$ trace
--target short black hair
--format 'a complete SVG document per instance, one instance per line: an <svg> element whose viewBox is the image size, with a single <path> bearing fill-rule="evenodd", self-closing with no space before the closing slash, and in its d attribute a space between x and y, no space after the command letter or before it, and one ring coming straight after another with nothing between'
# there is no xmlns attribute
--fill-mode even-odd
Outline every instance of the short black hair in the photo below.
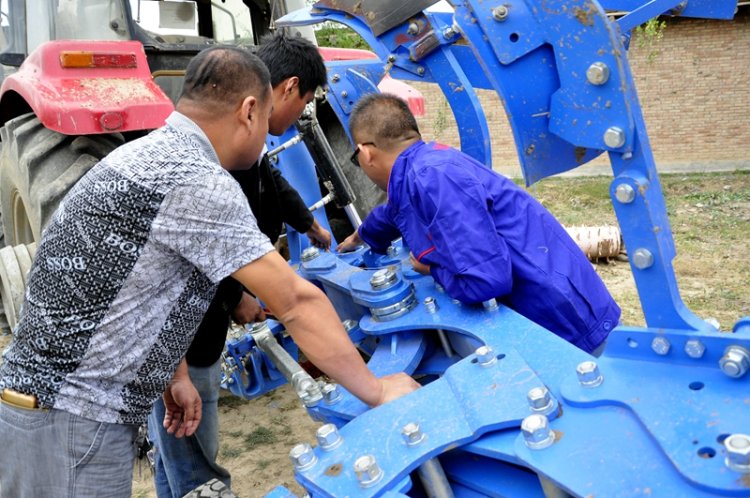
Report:
<svg viewBox="0 0 750 498"><path fill-rule="evenodd" d="M394 95L376 92L365 95L355 105L351 113L349 121L349 128L352 138L361 139L374 142L377 146L387 150L392 148L402 141L421 137L416 119L404 100Z"/></svg>
<svg viewBox="0 0 750 498"><path fill-rule="evenodd" d="M258 57L265 63L271 73L271 84L274 88L286 79L295 76L299 78L299 86L300 96L303 96L309 92L325 86L327 82L327 71L322 57L318 49L314 44L300 36L286 34L282 30L263 38L257 52Z"/></svg>
<svg viewBox="0 0 750 498"><path fill-rule="evenodd" d="M227 46L214 46L199 52L188 64L180 100L184 99L200 103L203 106L216 106L220 107L233 106L250 94L261 100L270 99L270 74L263 62L249 51L242 48Z"/></svg>

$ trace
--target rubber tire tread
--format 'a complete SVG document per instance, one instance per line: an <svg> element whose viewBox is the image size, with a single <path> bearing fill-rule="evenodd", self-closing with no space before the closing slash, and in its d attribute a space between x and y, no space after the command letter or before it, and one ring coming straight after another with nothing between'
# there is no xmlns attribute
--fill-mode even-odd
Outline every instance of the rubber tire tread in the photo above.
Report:
<svg viewBox="0 0 750 498"><path fill-rule="evenodd" d="M0 155L0 210L3 214L2 220L6 246L39 241L41 233L65 194L98 161L125 141L121 134L112 134L77 136L63 134L47 129L32 112L10 120L0 130L0 136L3 146ZM11 199L14 191L18 192L23 202L33 235L34 240L15 240Z"/></svg>
<svg viewBox="0 0 750 498"><path fill-rule="evenodd" d="M184 496L183 498L238 498L224 483L217 479L213 479L208 481Z"/></svg>

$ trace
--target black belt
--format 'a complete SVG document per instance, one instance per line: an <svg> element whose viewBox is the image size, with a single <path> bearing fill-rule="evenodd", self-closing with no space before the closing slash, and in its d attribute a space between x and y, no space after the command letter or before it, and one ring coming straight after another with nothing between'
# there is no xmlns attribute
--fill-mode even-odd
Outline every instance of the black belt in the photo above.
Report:
<svg viewBox="0 0 750 498"><path fill-rule="evenodd" d="M34 395L22 393L9 388L4 388L0 397L1 400L7 404L17 408L34 410L35 409L41 409L36 396Z"/></svg>

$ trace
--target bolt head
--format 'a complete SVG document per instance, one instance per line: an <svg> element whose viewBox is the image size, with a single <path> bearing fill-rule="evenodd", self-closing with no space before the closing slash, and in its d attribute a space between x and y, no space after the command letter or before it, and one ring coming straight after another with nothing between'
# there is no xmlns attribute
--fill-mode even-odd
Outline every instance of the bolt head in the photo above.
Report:
<svg viewBox="0 0 750 498"><path fill-rule="evenodd" d="M603 381L603 375L599 372L598 365L592 361L584 361L579 364L576 369L580 384L584 387L592 388L600 385Z"/></svg>
<svg viewBox="0 0 750 498"><path fill-rule="evenodd" d="M621 147L625 144L626 140L625 133L621 128L617 127L610 127L605 131L603 139L606 146L610 148L616 149Z"/></svg>
<svg viewBox="0 0 750 498"><path fill-rule="evenodd" d="M635 250L632 256L632 262L634 266L638 269L643 270L648 268L652 266L654 262L653 254L649 250L642 248L640 248Z"/></svg>
<svg viewBox="0 0 750 498"><path fill-rule="evenodd" d="M696 339L691 339L686 342L684 349L686 354L690 357L695 359L699 359L704 355L706 348L704 344L700 340Z"/></svg>
<svg viewBox="0 0 750 498"><path fill-rule="evenodd" d="M651 345L652 350L657 354L663 356L668 354L671 348L670 341L666 337L658 336L653 338Z"/></svg>
<svg viewBox="0 0 750 498"><path fill-rule="evenodd" d="M555 439L555 435L549 426L548 420L546 416L541 414L534 414L525 418L522 422L521 429L526 445L532 449L544 449L554 443Z"/></svg>
<svg viewBox="0 0 750 498"><path fill-rule="evenodd" d="M605 63L601 62L595 62L590 65L586 72L587 79L591 84L599 86L605 84L608 80L610 75L610 71L608 67Z"/></svg>
<svg viewBox="0 0 750 498"><path fill-rule="evenodd" d="M421 444L426 438L423 432L422 432L418 423L413 422L405 425L402 429L402 435L406 444L409 446L415 446Z"/></svg>
<svg viewBox="0 0 750 498"><path fill-rule="evenodd" d="M481 346L475 350L475 355L476 353L478 363L482 366L489 366L493 364L497 361L495 354L493 350L490 346L485 345Z"/></svg>
<svg viewBox="0 0 750 498"><path fill-rule="evenodd" d="M342 445L343 439L339 433L337 427L333 424L329 424L322 425L316 432L316 437L319 443L319 447L325 451L330 451Z"/></svg>
<svg viewBox="0 0 750 498"><path fill-rule="evenodd" d="M301 258L302 262L307 262L313 260L318 257L319 257L320 253L319 248L311 246L302 251Z"/></svg>
<svg viewBox="0 0 750 498"><path fill-rule="evenodd" d="M334 74L332 77L332 81L335 83L339 81L340 79L340 75L338 74Z"/></svg>
<svg viewBox="0 0 750 498"><path fill-rule="evenodd" d="M388 288L393 285L396 281L396 273L393 268L389 267L378 270L374 272L370 279L370 284L373 289L379 289Z"/></svg>
<svg viewBox="0 0 750 498"><path fill-rule="evenodd" d="M345 90L341 92L341 97L343 98L347 98L348 96L348 92Z"/></svg>
<svg viewBox="0 0 750 498"><path fill-rule="evenodd" d="M433 297L429 296L431 297L426 297L423 302L426 309L428 313L434 313L436 312L438 308L436 300Z"/></svg>
<svg viewBox="0 0 750 498"><path fill-rule="evenodd" d="M410 23L407 30L407 34L414 36L415 35L419 34L419 25L416 23Z"/></svg>
<svg viewBox="0 0 750 498"><path fill-rule="evenodd" d="M750 352L746 349L740 346L729 346L725 351L724 355L720 360L720 367L723 372L730 377L737 378L742 377L750 368Z"/></svg>
<svg viewBox="0 0 750 498"><path fill-rule="evenodd" d="M341 400L343 395L339 389L337 384L331 383L327 383L321 389L324 400L326 404L334 404Z"/></svg>
<svg viewBox="0 0 750 498"><path fill-rule="evenodd" d="M375 484L383 477L383 473L373 455L365 455L356 459L354 463L354 470L361 487L369 487Z"/></svg>
<svg viewBox="0 0 750 498"><path fill-rule="evenodd" d="M509 9L504 4L499 6L492 9L492 15L494 20L499 22L503 22L508 18L509 14Z"/></svg>
<svg viewBox="0 0 750 498"><path fill-rule="evenodd" d="M456 33L455 32L452 27L447 27L443 32L443 37L447 40L449 40L454 37Z"/></svg>
<svg viewBox="0 0 750 498"><path fill-rule="evenodd" d="M531 388L527 394L527 399L532 410L537 411L542 411L548 409L553 403L551 395L548 389L544 386Z"/></svg>
<svg viewBox="0 0 750 498"><path fill-rule="evenodd" d="M358 322L355 320L347 319L342 322L342 324L344 328L347 332L351 332L350 331L358 326Z"/></svg>
<svg viewBox="0 0 750 498"><path fill-rule="evenodd" d="M482 303L485 310L489 311L493 311L495 310L499 307L496 299L492 298Z"/></svg>
<svg viewBox="0 0 750 498"><path fill-rule="evenodd" d="M295 469L299 471L304 471L314 466L317 461L317 459L311 446L307 443L301 443L294 446L290 451L289 456Z"/></svg>
<svg viewBox="0 0 750 498"><path fill-rule="evenodd" d="M725 462L730 469L744 473L750 473L750 435L742 434L733 434L724 439L724 444L727 454Z"/></svg>
<svg viewBox="0 0 750 498"><path fill-rule="evenodd" d="M417 72L419 76L424 75L425 71L425 68L420 66L420 67L417 68Z"/></svg>
<svg viewBox="0 0 750 498"><path fill-rule="evenodd" d="M624 204L628 204L634 201L636 195L635 190L632 186L626 183L621 183L616 187L615 192L615 197L619 202Z"/></svg>

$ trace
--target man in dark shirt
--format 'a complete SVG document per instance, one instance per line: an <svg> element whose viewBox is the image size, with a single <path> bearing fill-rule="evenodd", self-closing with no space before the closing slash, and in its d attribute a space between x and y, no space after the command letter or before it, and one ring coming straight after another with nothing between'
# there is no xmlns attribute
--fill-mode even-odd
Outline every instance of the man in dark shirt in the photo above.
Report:
<svg viewBox="0 0 750 498"><path fill-rule="evenodd" d="M243 324L265 319L265 315L256 300L235 280L230 277L222 281L202 321L186 356L191 379L201 396L203 407L203 418L194 436L177 439L163 428L164 406L161 400L156 403L149 419L149 433L157 449L155 463L155 486L159 498L179 498L204 482L216 478L230 486L230 474L215 462L218 452L218 403L221 371L220 356L223 349L231 315L235 322ZM326 84L326 69L317 48L305 39L279 33L262 44L257 54L270 70L273 95L273 110L269 120L269 134L282 135L299 117L308 103L313 100L316 89ZM297 192L264 155L251 169L231 172L247 197L260 229L274 244L281 234L283 223L287 223L300 233L306 233L314 245L327 249L331 246L331 234L319 225Z"/></svg>

